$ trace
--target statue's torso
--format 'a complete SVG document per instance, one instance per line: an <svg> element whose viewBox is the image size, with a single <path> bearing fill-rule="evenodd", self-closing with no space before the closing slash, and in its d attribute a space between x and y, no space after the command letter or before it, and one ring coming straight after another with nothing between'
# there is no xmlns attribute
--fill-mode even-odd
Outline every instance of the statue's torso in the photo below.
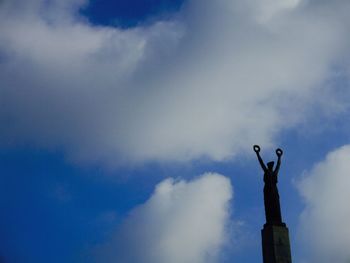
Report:
<svg viewBox="0 0 350 263"><path fill-rule="evenodd" d="M271 186L276 185L278 181L277 175L278 174L272 171L268 170L267 170L264 175L264 180L265 186Z"/></svg>

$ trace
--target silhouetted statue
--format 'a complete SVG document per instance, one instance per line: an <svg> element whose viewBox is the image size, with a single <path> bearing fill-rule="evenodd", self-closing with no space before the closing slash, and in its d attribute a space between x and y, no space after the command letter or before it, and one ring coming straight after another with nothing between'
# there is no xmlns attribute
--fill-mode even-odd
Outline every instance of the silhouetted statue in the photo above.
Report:
<svg viewBox="0 0 350 263"><path fill-rule="evenodd" d="M272 161L267 163L267 168L265 165L260 155L260 148L258 145L254 145L253 148L258 158L260 164L264 172L264 199L266 222L269 225L286 225L282 221L278 190L277 186L278 178L278 174L281 162L281 157L283 152L279 147L276 151L278 158L276 167L274 170L274 162Z"/></svg>

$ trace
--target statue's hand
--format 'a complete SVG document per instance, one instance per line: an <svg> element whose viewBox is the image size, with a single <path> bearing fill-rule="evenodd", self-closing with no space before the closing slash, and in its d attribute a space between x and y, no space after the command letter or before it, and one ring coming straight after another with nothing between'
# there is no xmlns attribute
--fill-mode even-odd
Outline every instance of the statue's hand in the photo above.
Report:
<svg viewBox="0 0 350 263"><path fill-rule="evenodd" d="M276 148L276 153L278 157L280 157L284 154L283 153L282 149L278 148L277 150Z"/></svg>
<svg viewBox="0 0 350 263"><path fill-rule="evenodd" d="M259 153L260 151L260 146L258 145L254 145L253 148L254 152Z"/></svg>

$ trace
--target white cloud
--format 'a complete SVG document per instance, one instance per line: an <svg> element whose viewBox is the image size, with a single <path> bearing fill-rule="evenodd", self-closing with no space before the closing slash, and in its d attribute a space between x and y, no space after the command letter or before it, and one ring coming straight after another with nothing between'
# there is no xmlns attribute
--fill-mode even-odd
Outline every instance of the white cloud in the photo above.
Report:
<svg viewBox="0 0 350 263"><path fill-rule="evenodd" d="M305 207L301 217L299 234L304 242L303 246L311 262L328 262L345 263L350 261L350 253L349 249L350 243L350 228L348 227L350 220L350 208L349 204L350 196L350 179L349 175L350 167L350 145L346 145L328 154L326 159L315 165L310 172L306 173L299 185L299 189L305 201Z"/></svg>
<svg viewBox="0 0 350 263"><path fill-rule="evenodd" d="M227 230L229 215L229 202L232 197L233 191L229 179L219 174L207 173L196 179L188 182L181 180L167 179L158 184L152 196L142 205L133 210L129 216L114 235L110 242L97 249L97 262L144 263L202 263L217 262L220 257L220 251L227 240Z"/></svg>
<svg viewBox="0 0 350 263"><path fill-rule="evenodd" d="M335 96L336 92L327 92L325 82L334 77L334 65L338 66L338 59L348 52L347 32L349 21L346 11L350 9L347 1L318 2L290 1L269 1L189 0L178 15L167 21L158 21L151 25L124 30L116 28L92 26L76 15L76 9L85 1L49 1L31 0L24 2L3 1L0 16L0 88L2 109L0 113L0 145L33 144L45 147L62 147L73 160L103 162L110 164L125 162L164 161L187 161L205 156L217 160L223 160L245 151L257 142L265 146L272 146L281 130L295 127L306 118L310 109L321 105L329 111L340 109L327 104L323 94Z"/></svg>

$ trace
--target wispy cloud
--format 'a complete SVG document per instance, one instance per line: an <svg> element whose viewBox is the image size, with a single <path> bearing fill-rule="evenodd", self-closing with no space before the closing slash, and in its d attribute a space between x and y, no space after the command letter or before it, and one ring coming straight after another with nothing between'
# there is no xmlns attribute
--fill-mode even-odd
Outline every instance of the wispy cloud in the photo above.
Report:
<svg viewBox="0 0 350 263"><path fill-rule="evenodd" d="M311 171L307 172L304 177L300 182L298 187L304 199L305 205L300 222L299 235L304 242L303 244L305 255L312 262L335 262L342 263L349 262L350 258L349 246L350 244L350 230L347 226L350 219L350 207L348 203L350 199L350 179L349 175L350 165L350 146L346 145L328 154L326 158L314 166Z"/></svg>
<svg viewBox="0 0 350 263"><path fill-rule="evenodd" d="M95 250L96 262L107 262L134 263L138 262L149 263L201 263L218 262L223 246L228 240L226 228L229 221L229 202L232 198L233 192L229 179L221 175L208 173L188 182L181 180L167 179L157 185L155 190L151 197L142 205L133 210L125 221L118 229L108 243Z"/></svg>
<svg viewBox="0 0 350 263"><path fill-rule="evenodd" d="M1 106L0 119L1 125L0 144L9 146L26 143L47 147L63 148L69 157L75 160L111 164L127 162L164 161L186 161L203 157L219 160L230 158L246 150L257 141L266 146L273 145L279 133L285 129L294 128L307 117L310 109L340 110L336 103L328 104L323 98L330 95L336 101L338 92L328 92L339 86L329 84L334 75L335 67L348 76L343 58L348 52L349 3L345 1L285 1L283 5L278 1L267 0L263 1L192 0L185 3L183 9L170 20L130 29L93 26L76 12L85 1L6 1L1 2L0 25L0 43L1 65L0 78Z"/></svg>

